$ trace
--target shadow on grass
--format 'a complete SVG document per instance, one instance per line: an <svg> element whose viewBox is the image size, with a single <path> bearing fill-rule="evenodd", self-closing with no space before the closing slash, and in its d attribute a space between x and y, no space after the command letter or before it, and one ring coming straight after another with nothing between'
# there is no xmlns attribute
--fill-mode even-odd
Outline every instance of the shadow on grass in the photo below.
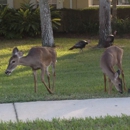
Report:
<svg viewBox="0 0 130 130"><path fill-rule="evenodd" d="M92 47L88 49L87 46L82 53L79 53L79 49L75 50L74 49L74 54L71 50L70 53L63 56L57 58L58 60L58 62L56 64L56 75L59 71L60 73L64 72L63 73L68 69L68 71L71 71L71 73L75 73L75 70L77 74L78 73L80 73L84 71L83 69L85 68L83 68L84 64L86 67L87 65L90 66L91 66L91 64L89 65L89 63L88 62L92 60L91 57L90 55L89 57L90 52L93 53L92 51L95 51L95 48L92 48ZM26 81L26 84L29 84L29 82L27 82L28 77L32 81L31 86L33 83L33 76L31 70L31 68L29 67L23 67L21 68L16 68L13 73L9 76L5 75L5 72L0 73L0 77L3 77L3 83L6 83L7 85L6 80L8 80L8 83L11 82L9 83L13 82L18 81L24 84L25 83L24 80ZM5 57L5 58L9 56L10 55L3 55L2 58ZM38 72L39 78L40 76L40 72ZM67 64L70 64L68 68ZM71 64L73 69L69 69L71 68ZM80 69L78 71L75 69ZM82 69L81 72L79 72L80 70L81 69ZM86 72L88 70L86 69L85 69ZM90 57L89 58L89 59L86 58ZM61 68L62 70L62 71L60 70ZM63 65L63 69L62 67ZM29 74L28 72L29 70ZM69 82L68 80L67 82ZM79 65L79 68L78 67ZM41 83L41 80L40 81Z"/></svg>
<svg viewBox="0 0 130 130"><path fill-rule="evenodd" d="M1 77L0 81L1 91L0 93L3 94L3 95L0 102L4 101L5 102L21 101L40 100L53 100L58 99L56 100L67 99L81 99L88 98L105 97L109 96L108 94L104 93L103 88L103 79L101 70L99 67L100 56L104 49L99 49L94 47L90 45L85 47L83 53L79 53L79 49L75 50L69 51L62 56L58 56L56 66L56 90L55 94L51 95L48 93L41 81L40 77L40 73L38 70L38 93L34 93L34 82L32 72L30 67L19 67L9 76L5 75L4 72L0 73L0 77ZM9 55L2 55L2 59L3 58L9 57ZM113 95L114 97L117 93L117 92L116 90ZM61 48L57 48L58 51ZM4 98L9 97L6 99ZM119 96L121 95L116 95Z"/></svg>

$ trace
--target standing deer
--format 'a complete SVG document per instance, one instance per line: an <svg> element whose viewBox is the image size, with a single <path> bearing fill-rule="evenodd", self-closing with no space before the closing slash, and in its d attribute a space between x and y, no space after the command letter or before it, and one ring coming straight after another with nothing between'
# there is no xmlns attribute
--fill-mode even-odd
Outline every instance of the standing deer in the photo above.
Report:
<svg viewBox="0 0 130 130"><path fill-rule="evenodd" d="M105 87L104 91L106 92L106 75L108 76L109 82L109 92L108 92L110 95L112 88L112 82L117 90L118 91L121 93L123 93L122 85L122 81L123 79L123 83L124 89L126 92L126 88L124 79L124 75L122 67L122 61L123 53L123 49L120 48L116 46L110 46L112 47L108 47L104 52L101 58L100 65L101 68L103 72L104 76L104 83ZM116 66L120 69L116 72L114 70L114 66ZM120 77L119 79L120 71L122 75L122 80L121 79Z"/></svg>
<svg viewBox="0 0 130 130"><path fill-rule="evenodd" d="M57 57L55 49L51 47L35 47L31 48L27 56L23 56L23 53L20 51L19 51L17 47L13 49L12 53L12 57L10 58L8 66L5 72L8 75L10 75L17 66L18 65L30 66L32 69L34 77L34 88L36 93L37 89L37 75L36 71L39 69L41 69L41 79L42 81L49 93L53 93L54 87L55 75L55 71L56 57ZM52 65L53 79L53 86L51 91L50 84L50 78L48 70L48 68L51 64ZM47 75L48 83L48 87L47 84L45 83L44 76L45 72Z"/></svg>

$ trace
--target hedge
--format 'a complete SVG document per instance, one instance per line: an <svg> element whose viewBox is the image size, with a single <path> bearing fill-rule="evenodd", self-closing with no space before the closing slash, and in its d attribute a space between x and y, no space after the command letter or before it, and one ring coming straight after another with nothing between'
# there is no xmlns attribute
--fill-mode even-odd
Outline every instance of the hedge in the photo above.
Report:
<svg viewBox="0 0 130 130"><path fill-rule="evenodd" d="M94 33L96 30L96 34L98 32L98 28L99 24L98 19L98 15L99 9L97 8L92 8L88 9L81 10L69 9L62 9L60 10L61 16L61 25L62 25L60 29L60 31L67 32L83 33L87 32L90 33Z"/></svg>
<svg viewBox="0 0 130 130"><path fill-rule="evenodd" d="M90 35L93 34L98 34L99 28L99 7L94 7L90 8L87 8L82 10L68 9L62 9L60 10L61 16L61 26L58 31L61 32L65 32L82 33L89 33ZM126 34L126 33L130 33L130 7L126 7L122 6L121 7L117 7L117 20L115 21L115 25L113 26L112 27L113 30L117 30L119 35Z"/></svg>
<svg viewBox="0 0 130 130"><path fill-rule="evenodd" d="M34 9L20 9L14 10L16 9L10 9L7 7L0 6L0 37L12 39L10 38L16 38L33 37L41 35L40 22L40 17L39 10L38 8ZM59 19L57 19L57 14L59 11L61 19L61 25L58 29L59 30L54 30L54 34L56 32L76 33L87 33L91 35L98 35L99 27L99 8L97 7L91 7L93 8L88 8L80 10L74 9L66 9L54 10L53 8L52 17L53 27L59 27L56 25L60 25L58 22L59 22ZM112 28L113 30L117 30L119 35L130 33L130 7L118 7L117 10L117 20L114 22L116 23ZM58 21L53 21L56 20Z"/></svg>
<svg viewBox="0 0 130 130"><path fill-rule="evenodd" d="M130 6L125 6L127 7L123 6L119 6L121 7L117 7L117 18L120 19L125 19L130 18Z"/></svg>

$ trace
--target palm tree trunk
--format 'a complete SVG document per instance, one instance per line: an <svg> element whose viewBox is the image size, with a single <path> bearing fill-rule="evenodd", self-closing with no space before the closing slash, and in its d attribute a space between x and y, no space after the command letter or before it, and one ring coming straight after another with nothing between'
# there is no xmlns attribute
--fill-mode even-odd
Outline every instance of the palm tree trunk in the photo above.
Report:
<svg viewBox="0 0 130 130"><path fill-rule="evenodd" d="M52 27L51 18L50 10L48 2L48 0L39 0L40 14L41 24L42 38L42 46L47 46L51 47L54 46L54 40Z"/></svg>
<svg viewBox="0 0 130 130"><path fill-rule="evenodd" d="M107 36L111 34L111 26L110 11L110 0L100 0L99 5L99 40L98 47L105 47L105 43Z"/></svg>

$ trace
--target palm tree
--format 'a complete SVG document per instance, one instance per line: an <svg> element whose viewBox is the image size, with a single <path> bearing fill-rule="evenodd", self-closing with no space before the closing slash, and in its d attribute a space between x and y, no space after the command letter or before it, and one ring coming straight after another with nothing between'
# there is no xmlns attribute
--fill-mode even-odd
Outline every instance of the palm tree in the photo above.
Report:
<svg viewBox="0 0 130 130"><path fill-rule="evenodd" d="M106 39L107 41L107 36L111 34L111 26L110 11L110 0L100 0L99 3L99 40L98 47L105 47Z"/></svg>
<svg viewBox="0 0 130 130"><path fill-rule="evenodd" d="M51 47L54 46L54 40L52 26L51 16L50 9L48 2L48 0L39 0L40 14L41 24L42 38L42 46L47 46Z"/></svg>

